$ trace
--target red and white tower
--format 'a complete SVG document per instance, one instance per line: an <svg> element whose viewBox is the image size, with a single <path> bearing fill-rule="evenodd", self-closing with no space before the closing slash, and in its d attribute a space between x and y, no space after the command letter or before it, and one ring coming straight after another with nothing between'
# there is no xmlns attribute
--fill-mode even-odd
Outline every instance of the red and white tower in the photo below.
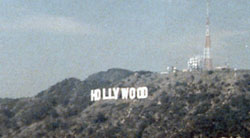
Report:
<svg viewBox="0 0 250 138"><path fill-rule="evenodd" d="M208 0L207 1L207 14L206 29L206 38L205 42L204 55L204 70L211 70L213 69L212 60L210 53L211 46L210 31L209 27L210 23L209 14L210 1Z"/></svg>

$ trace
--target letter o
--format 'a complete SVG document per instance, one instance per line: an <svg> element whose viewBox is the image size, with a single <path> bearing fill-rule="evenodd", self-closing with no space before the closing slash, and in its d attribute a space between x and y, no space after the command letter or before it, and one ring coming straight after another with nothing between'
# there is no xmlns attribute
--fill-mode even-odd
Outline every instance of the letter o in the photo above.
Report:
<svg viewBox="0 0 250 138"><path fill-rule="evenodd" d="M132 87L132 88L129 89L129 95L130 99L134 99L136 95L136 89Z"/></svg>

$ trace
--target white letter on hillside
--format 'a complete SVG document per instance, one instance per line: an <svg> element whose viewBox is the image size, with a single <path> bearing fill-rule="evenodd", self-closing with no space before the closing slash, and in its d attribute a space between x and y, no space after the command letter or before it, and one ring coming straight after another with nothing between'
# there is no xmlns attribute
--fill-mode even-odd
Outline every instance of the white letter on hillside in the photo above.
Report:
<svg viewBox="0 0 250 138"><path fill-rule="evenodd" d="M128 99L128 90L130 89L126 88L121 88L122 94L122 99Z"/></svg>
<svg viewBox="0 0 250 138"><path fill-rule="evenodd" d="M134 99L136 95L136 89L132 87L131 87L129 91L129 93L130 99Z"/></svg>
<svg viewBox="0 0 250 138"><path fill-rule="evenodd" d="M91 101L99 101L101 98L101 90L99 89L95 89L97 90L91 90Z"/></svg>
<svg viewBox="0 0 250 138"><path fill-rule="evenodd" d="M115 99L117 100L118 98L120 88L113 88L113 91Z"/></svg>
<svg viewBox="0 0 250 138"><path fill-rule="evenodd" d="M148 88L146 87L139 87L137 90L137 98L139 99L143 99L148 97Z"/></svg>
<svg viewBox="0 0 250 138"><path fill-rule="evenodd" d="M115 96L112 96L112 89L110 88L108 88L108 96L106 96L106 91L104 91L106 89L103 89L103 93L104 95L105 93L105 98L103 95L103 100L110 100L115 99Z"/></svg>
<svg viewBox="0 0 250 138"><path fill-rule="evenodd" d="M103 88L102 90L102 94L103 100L109 99L108 98L106 95L106 88Z"/></svg>

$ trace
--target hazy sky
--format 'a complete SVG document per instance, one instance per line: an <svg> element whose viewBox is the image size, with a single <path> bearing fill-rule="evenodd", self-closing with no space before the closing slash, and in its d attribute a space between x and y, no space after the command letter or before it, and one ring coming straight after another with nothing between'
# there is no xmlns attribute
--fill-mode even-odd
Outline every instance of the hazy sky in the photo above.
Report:
<svg viewBox="0 0 250 138"><path fill-rule="evenodd" d="M189 57L202 54L205 40L205 23L206 5L205 0L0 0L0 97L13 97L32 96L61 80L71 77L75 77L82 80L93 73L115 67L123 68L131 70L139 70L164 71L167 66L174 65L181 69L186 68L186 63ZM244 68L250 68L250 0L212 0L211 5L211 22L212 54L214 65L224 65L227 60L231 67Z"/></svg>

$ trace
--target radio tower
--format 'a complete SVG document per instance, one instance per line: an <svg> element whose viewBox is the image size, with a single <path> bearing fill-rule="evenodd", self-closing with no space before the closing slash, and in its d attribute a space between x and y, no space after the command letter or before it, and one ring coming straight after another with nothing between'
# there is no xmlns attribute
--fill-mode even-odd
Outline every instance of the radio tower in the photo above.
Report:
<svg viewBox="0 0 250 138"><path fill-rule="evenodd" d="M207 17L206 21L207 19L206 24L206 38L205 42L204 55L204 69L207 70L211 70L213 69L211 55L210 57L211 42L210 35L210 31L209 27L210 23L209 14L210 0L206 0L207 4Z"/></svg>

